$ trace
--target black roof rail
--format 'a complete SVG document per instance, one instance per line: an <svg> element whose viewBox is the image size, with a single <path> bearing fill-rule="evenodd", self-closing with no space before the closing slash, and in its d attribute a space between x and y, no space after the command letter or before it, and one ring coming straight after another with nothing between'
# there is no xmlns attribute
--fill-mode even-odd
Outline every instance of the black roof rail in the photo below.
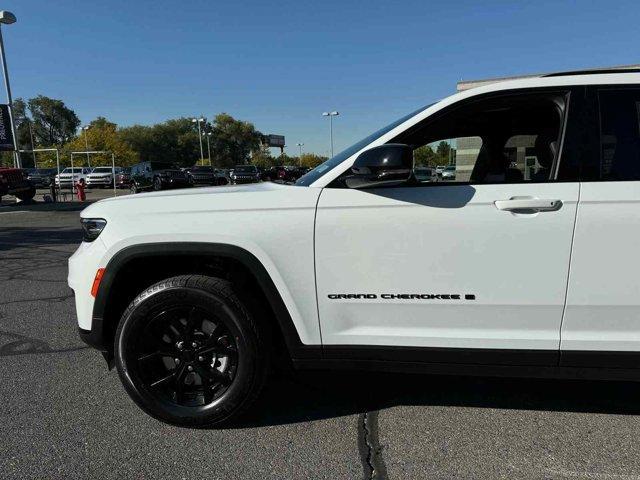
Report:
<svg viewBox="0 0 640 480"><path fill-rule="evenodd" d="M601 74L624 73L640 73L640 65L634 65L632 66L611 67L607 68L578 70L573 71L557 72L542 75L541 77L552 77L567 76L578 75Z"/></svg>

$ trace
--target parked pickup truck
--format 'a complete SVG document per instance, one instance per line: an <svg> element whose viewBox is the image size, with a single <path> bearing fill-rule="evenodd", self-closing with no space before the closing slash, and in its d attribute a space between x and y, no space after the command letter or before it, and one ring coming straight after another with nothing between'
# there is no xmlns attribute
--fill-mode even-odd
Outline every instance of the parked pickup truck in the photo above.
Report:
<svg viewBox="0 0 640 480"><path fill-rule="evenodd" d="M26 170L15 168L0 167L0 198L5 195L13 195L21 201L31 200L35 196L36 190L32 183L28 179L28 174Z"/></svg>
<svg viewBox="0 0 640 480"><path fill-rule="evenodd" d="M113 198L92 204L80 214L85 240L69 261L69 284L74 291L80 334L84 341L102 351L109 365L115 365L126 391L143 410L162 421L185 426L219 426L237 419L256 399L272 367L316 368L557 377L640 379L640 144L640 69L555 74L500 82L467 90L411 113L366 138L307 173L293 185L264 182L247 185L161 192ZM445 182L421 182L414 173L414 150L445 141L455 149L455 177Z"/></svg>

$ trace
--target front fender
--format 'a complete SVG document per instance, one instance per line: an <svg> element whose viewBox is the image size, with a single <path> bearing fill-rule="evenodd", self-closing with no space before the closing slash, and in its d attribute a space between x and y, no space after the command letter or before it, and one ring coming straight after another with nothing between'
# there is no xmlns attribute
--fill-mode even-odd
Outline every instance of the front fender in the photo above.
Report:
<svg viewBox="0 0 640 480"><path fill-rule="evenodd" d="M274 263L257 245L247 242L243 245L221 242L214 243L199 241L191 236L191 241L177 240L169 242L145 238L143 242L131 244L125 246L116 244L108 251L116 253L105 255L105 272L93 305L91 336L84 341L93 345L99 344L103 336L103 321L111 287L120 269L133 259L159 255L167 255L174 256L200 254L207 255L214 255L235 260L243 264L256 278L272 308L279 324L289 351L293 358L304 358L315 354L314 349L307 348L305 344L320 344L312 339L314 332L309 332L304 322L287 286ZM127 242L135 241L131 237Z"/></svg>

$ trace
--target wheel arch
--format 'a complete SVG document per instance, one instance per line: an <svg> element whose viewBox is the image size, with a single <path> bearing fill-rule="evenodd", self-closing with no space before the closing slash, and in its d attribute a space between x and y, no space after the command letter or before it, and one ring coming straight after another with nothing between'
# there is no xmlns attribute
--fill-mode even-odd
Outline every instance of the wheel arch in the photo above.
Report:
<svg viewBox="0 0 640 480"><path fill-rule="evenodd" d="M218 261L219 260L236 262L248 272L259 288L270 309L289 355L292 359L303 358L318 358L322 347L303 344L287 307L281 295L267 270L260 260L246 249L235 245L219 243L189 242L165 242L133 245L122 249L109 260L94 302L92 314L92 331L80 331L85 342L104 352L108 362L112 358L113 336L119 320L118 291L117 286L123 281L123 277L135 271L136 262L165 262L170 259L176 262L184 258ZM181 273L170 270L173 274Z"/></svg>

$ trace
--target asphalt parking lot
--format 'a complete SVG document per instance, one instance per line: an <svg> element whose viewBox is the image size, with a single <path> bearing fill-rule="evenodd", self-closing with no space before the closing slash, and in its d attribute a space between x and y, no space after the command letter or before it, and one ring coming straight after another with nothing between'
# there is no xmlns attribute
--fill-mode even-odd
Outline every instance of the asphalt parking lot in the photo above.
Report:
<svg viewBox="0 0 640 480"><path fill-rule="evenodd" d="M190 430L167 426L144 415L125 394L114 371L108 372L100 355L84 346L77 337L73 300L66 282L66 260L79 243L78 206L67 205L63 211L7 204L0 209L0 478L62 478L359 479L368 478L409 479L494 478L517 479L567 478L572 479L640 479L640 449L636 444L640 434L640 386L630 383L531 380L368 374L313 373L273 378L255 410L241 424L227 430Z"/></svg>

